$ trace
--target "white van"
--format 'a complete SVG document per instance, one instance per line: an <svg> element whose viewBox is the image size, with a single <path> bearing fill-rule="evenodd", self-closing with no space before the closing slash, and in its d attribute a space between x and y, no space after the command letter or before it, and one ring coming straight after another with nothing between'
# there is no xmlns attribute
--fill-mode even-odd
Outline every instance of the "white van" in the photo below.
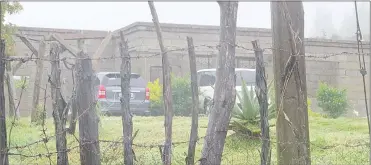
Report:
<svg viewBox="0 0 371 165"><path fill-rule="evenodd" d="M203 69L198 71L197 74L198 78L199 94L199 108L205 111L203 112L209 115L211 102L213 98L215 84L216 78L216 69L214 68L212 69ZM239 68L235 68L236 78L236 93L240 93L242 88L242 79L243 79L248 87L251 86L255 86L255 80L256 70L254 69ZM237 96L236 99L237 105L240 101Z"/></svg>

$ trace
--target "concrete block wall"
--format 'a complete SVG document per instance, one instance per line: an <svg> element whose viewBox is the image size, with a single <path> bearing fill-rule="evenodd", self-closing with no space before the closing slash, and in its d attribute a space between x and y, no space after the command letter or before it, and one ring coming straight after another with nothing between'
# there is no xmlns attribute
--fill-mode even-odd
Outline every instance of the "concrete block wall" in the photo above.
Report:
<svg viewBox="0 0 371 165"><path fill-rule="evenodd" d="M312 100L313 110L321 111L316 105L315 96L319 82L326 82L334 86L347 89L352 108L357 110L363 116L364 108L362 81L359 71L358 58L356 54L357 51L355 42L312 39L305 39L305 46L307 58L306 65L308 96ZM217 60L216 57L218 51L216 47L219 42L219 28L215 26L185 25L170 24L162 24L164 43L169 51L169 58L174 74L182 76L189 74L189 69L188 50L179 48L187 48L186 36L193 37L197 59L197 65L198 69L203 69L209 67L214 68ZM130 53L132 57L132 71L139 73L148 81L150 81L151 75L151 67L161 67L161 60L160 51L157 40L155 31L152 23L141 22L130 25L121 29L124 33L129 42ZM255 56L252 50L251 40L259 40L261 48L264 48L264 55L266 62L268 81L273 80L273 74L271 33L269 29L245 28L238 28L237 35L237 41L236 56L239 62L235 62L242 67L250 67L254 62L250 60ZM103 57L108 59L98 61L99 66L97 71L119 71L121 62L119 58L118 38L114 37L103 53ZM35 62L26 62L15 75L24 76L31 76L30 86L24 100L21 105L21 115L25 116L29 114L29 108L31 105L35 67ZM80 30L46 29L41 28L19 28L23 33L28 36L36 39L52 33L58 33L67 38L72 35L81 33ZM93 54L96 50L107 32L103 31L84 31L84 35L98 38L86 40L87 48L89 54ZM62 75L64 82L63 87L65 92L68 97L71 92L72 83L71 72L63 66ZM17 55L23 56L26 53L30 54L30 51L16 37L16 45ZM44 76L43 87L46 84L47 76L50 72L50 63L45 61L44 68ZM76 46L76 40L68 40L71 45ZM365 52L368 52L368 43L365 43ZM70 56L68 53L64 53L62 57ZM367 75L366 80L368 88L369 83ZM33 42L34 46L38 47L37 42ZM49 90L46 95L51 95ZM47 104L50 110L51 104ZM368 67L368 56L366 62Z"/></svg>

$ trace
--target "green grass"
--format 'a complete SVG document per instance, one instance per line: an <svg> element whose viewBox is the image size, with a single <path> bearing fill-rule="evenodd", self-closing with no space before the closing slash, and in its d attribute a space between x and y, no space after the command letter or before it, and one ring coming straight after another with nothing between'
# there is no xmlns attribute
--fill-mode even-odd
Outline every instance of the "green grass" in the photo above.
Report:
<svg viewBox="0 0 371 165"><path fill-rule="evenodd" d="M366 119L350 119L346 118L330 119L318 117L316 118L310 118L310 129L311 151L312 164L327 164L331 165L336 164L342 165L355 164L368 164L368 151L367 147L368 131ZM260 163L259 153L260 147L260 141L246 138L229 132L225 145L223 156L223 164L233 164L240 165ZM134 141L135 144L151 145L162 144L164 140L164 136L163 117L134 117L134 131L139 130L138 134ZM14 128L11 135L11 146L21 146L33 142L42 138L41 127L30 125L28 118L22 118ZM121 117L101 117L100 128L100 140L119 140L122 135ZM123 164L123 157L122 144L100 143L102 164ZM148 148L134 147L137 164L154 165L162 164L158 147ZM173 123L173 142L179 142L188 141L190 132L191 119L187 117L175 117ZM49 164L48 158L42 157L27 158L19 156L10 156L10 164ZM185 164L185 154L189 145L185 143L173 146L173 164L177 165L181 165ZM47 153L46 149L43 143L39 143L19 150L13 149L9 151L12 153L18 153L26 155L34 155ZM69 151L69 158L70 164L79 164L79 148ZM199 136L201 137L205 135L207 123L207 118L203 117L199 119ZM47 119L47 133L50 137L54 132L52 119ZM68 142L69 147L74 147L78 144L74 136L68 135ZM55 140L54 138L47 142L47 147L51 152L55 152ZM272 143L272 164L276 164L276 144ZM196 153L198 160L202 149L203 138L197 145ZM275 127L271 128L272 141L275 142ZM51 158L55 163L56 157L54 153Z"/></svg>

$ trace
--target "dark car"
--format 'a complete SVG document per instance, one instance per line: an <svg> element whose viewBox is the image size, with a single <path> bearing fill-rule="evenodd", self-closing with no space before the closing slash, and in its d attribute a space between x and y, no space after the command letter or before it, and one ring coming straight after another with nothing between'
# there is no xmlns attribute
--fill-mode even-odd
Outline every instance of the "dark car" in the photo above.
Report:
<svg viewBox="0 0 371 165"><path fill-rule="evenodd" d="M121 106L121 100L120 102L121 94L121 80L119 72L98 72L97 75L96 86L97 90L98 104L102 113L109 115L122 115ZM146 86L146 81L138 74L132 72L130 79L130 109L132 114L141 115L147 115L150 113L149 109L150 105L149 96L149 90Z"/></svg>

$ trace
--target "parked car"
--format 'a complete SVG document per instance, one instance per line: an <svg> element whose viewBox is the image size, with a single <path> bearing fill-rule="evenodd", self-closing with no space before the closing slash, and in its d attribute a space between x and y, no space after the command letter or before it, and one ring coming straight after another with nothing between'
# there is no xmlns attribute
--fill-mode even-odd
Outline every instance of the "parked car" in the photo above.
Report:
<svg viewBox="0 0 371 165"><path fill-rule="evenodd" d="M199 96L199 108L205 111L203 112L209 115L210 111L210 107L212 103L215 85L216 79L216 70L215 68L213 69L204 69L200 70L197 72L198 76ZM236 84L235 88L237 93L240 93L242 88L242 78L248 86L253 87L255 86L255 80L256 70L254 69L239 68L235 68L236 78ZM240 101L236 96L236 100L237 106L240 102Z"/></svg>
<svg viewBox="0 0 371 165"><path fill-rule="evenodd" d="M122 115L121 106L121 100L120 102L121 94L121 80L119 72L100 72L96 74L97 78L95 84L96 82L98 104L102 113L109 115ZM136 73L132 73L130 79L130 109L133 114L140 115L146 115L150 114L149 108L150 104L149 98L150 98L149 88L146 87L146 82L140 75Z"/></svg>

